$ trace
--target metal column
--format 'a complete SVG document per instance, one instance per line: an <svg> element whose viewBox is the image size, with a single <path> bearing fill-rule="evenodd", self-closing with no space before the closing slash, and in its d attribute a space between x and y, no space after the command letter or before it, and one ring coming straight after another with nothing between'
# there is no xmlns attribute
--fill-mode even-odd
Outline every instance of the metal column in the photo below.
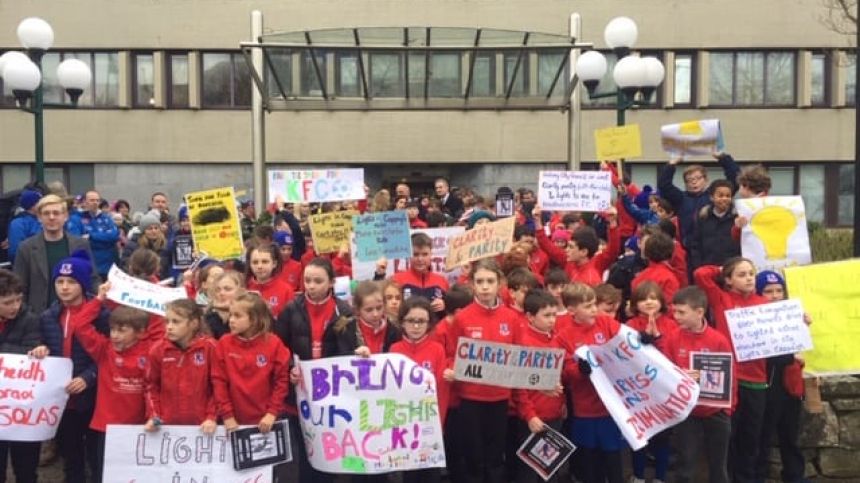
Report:
<svg viewBox="0 0 860 483"><path fill-rule="evenodd" d="M252 159L253 181L253 200L258 214L262 214L266 207L267 198L266 193L265 142L265 115L263 103L263 94L260 90L261 86L253 82L251 104L252 126ZM253 10L251 14L251 42L260 43L263 32L263 16L259 10ZM253 69L257 72L264 74L264 60L262 48L253 49L251 53Z"/></svg>
<svg viewBox="0 0 860 483"><path fill-rule="evenodd" d="M567 169L575 171L580 169L581 161L581 130L582 126L581 121L581 93L582 89L573 86L567 118L568 122L567 137ZM570 14L570 36L574 38L578 44L581 34L581 16L577 13ZM580 48L575 48L570 51L569 68L569 78L571 83L578 81L575 71L576 62L580 54Z"/></svg>

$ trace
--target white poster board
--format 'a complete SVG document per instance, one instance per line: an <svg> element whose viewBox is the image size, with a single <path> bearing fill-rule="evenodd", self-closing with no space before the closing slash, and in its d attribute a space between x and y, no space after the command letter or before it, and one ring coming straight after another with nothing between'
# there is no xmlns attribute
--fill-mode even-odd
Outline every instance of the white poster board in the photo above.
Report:
<svg viewBox="0 0 860 483"><path fill-rule="evenodd" d="M779 270L785 267L810 264L812 260L803 199L799 196L771 196L766 197L739 199L734 202L739 216L747 218L748 222L741 232L741 251L743 256L753 261L758 270Z"/></svg>
<svg viewBox="0 0 860 483"><path fill-rule="evenodd" d="M25 355L2 353L0 357L0 441L46 441L54 437L69 396L65 389L72 376L72 359L57 357L47 357L43 359L35 359Z"/></svg>
<svg viewBox="0 0 860 483"><path fill-rule="evenodd" d="M719 119L709 119L707 120L697 120L673 124L663 125L661 129L661 143L664 151L674 156L693 155L710 155L714 152L724 150L724 143Z"/></svg>
<svg viewBox="0 0 860 483"><path fill-rule="evenodd" d="M804 310L799 300L785 300L777 302L728 310L725 313L737 360L741 362L786 354L792 354L812 349L813 346L809 328L804 321Z"/></svg>
<svg viewBox="0 0 860 483"><path fill-rule="evenodd" d="M608 209L611 205L612 190L611 173L602 170L600 171L540 171L538 187L538 202L543 211L564 211L599 212Z"/></svg>
<svg viewBox="0 0 860 483"><path fill-rule="evenodd" d="M161 316L165 316L166 304L174 300L186 298L188 294L183 287L167 287L151 283L131 276L121 270L114 264L108 274L108 281L112 284L107 294L107 298L120 304L138 309Z"/></svg>
<svg viewBox="0 0 860 483"><path fill-rule="evenodd" d="M465 227L459 226L453 227L418 229L411 230L410 234L419 233L425 233L432 239L431 262L431 271L446 277L450 285L456 283L462 271L461 267L457 267L449 272L445 272L445 261L451 240L465 233ZM364 262L360 261L353 257L352 262L353 279L358 280L373 280L376 265L376 261ZM409 258L398 258L388 261L386 278L390 278L395 272L409 270ZM351 253L356 253L357 249L353 238Z"/></svg>
<svg viewBox="0 0 860 483"><path fill-rule="evenodd" d="M366 194L364 188L364 168L351 168L347 169L327 169L290 171L286 170L268 170L268 184L269 202L274 202L279 196L287 203L299 203L322 202L366 199Z"/></svg>

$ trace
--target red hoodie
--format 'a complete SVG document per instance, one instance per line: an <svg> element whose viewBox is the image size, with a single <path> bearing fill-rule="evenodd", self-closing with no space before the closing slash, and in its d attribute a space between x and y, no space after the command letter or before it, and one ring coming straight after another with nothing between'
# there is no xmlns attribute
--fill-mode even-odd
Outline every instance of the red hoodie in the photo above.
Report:
<svg viewBox="0 0 860 483"><path fill-rule="evenodd" d="M146 377L146 389L145 393L147 418L159 418L164 424L185 425L197 425L206 420L216 420L217 415L210 373L217 341L209 337L199 336L192 340L186 349L182 349L171 341L164 339L152 346L149 355L149 365Z"/></svg>
<svg viewBox="0 0 860 483"><path fill-rule="evenodd" d="M401 341L392 344L389 352L403 354L434 374L437 393L438 409L442 427L444 428L450 396L450 385L443 377L444 370L450 367L444 347L428 334L418 341L414 342L404 337Z"/></svg>
<svg viewBox="0 0 860 483"><path fill-rule="evenodd" d="M294 259L290 258L284 262L278 277L285 282L292 288L294 292L302 290L302 264Z"/></svg>
<svg viewBox="0 0 860 483"><path fill-rule="evenodd" d="M708 300L715 322L716 329L730 342L731 337L725 313L726 310L769 303L768 299L753 293L745 295L732 291L725 290L717 283L716 279L721 273L720 267L711 265L699 267L694 273L695 283L707 294ZM737 380L759 384L767 382L766 358L737 363Z"/></svg>
<svg viewBox="0 0 860 483"><path fill-rule="evenodd" d="M291 286L282 278L278 276L273 277L266 282L260 283L252 275L247 282L247 290L259 292L264 301L266 302L274 316L277 317L283 309L295 296L295 292Z"/></svg>
<svg viewBox="0 0 860 483"><path fill-rule="evenodd" d="M539 247L535 245L529 257L529 268L536 277L538 277L541 284L543 283L543 278L549 266L549 256Z"/></svg>
<svg viewBox="0 0 860 483"><path fill-rule="evenodd" d="M257 424L267 412L276 416L283 412L286 398L289 390L289 365L291 354L278 337L272 334L258 334L250 339L244 339L232 334L228 334L219 339L215 351L215 361L212 368L212 382L219 415L224 419L232 417L240 424Z"/></svg>
<svg viewBox="0 0 860 483"><path fill-rule="evenodd" d="M516 339L517 323L518 318L517 314L498 300L495 307L487 307L481 304L476 300L455 315L452 330L452 340L458 342L447 348L449 359L453 360L460 349L459 338L463 337L499 343L513 344ZM503 387L467 382L458 382L455 386L455 390L461 398L476 401L490 402L507 401L511 396L511 389Z"/></svg>
<svg viewBox="0 0 860 483"><path fill-rule="evenodd" d="M552 243L543 230L536 230L536 238L540 247L549 257L552 262L563 267L572 282L579 282L593 287L603 282L603 273L618 257L621 248L619 228L609 228L608 243L603 251L594 255L590 260L582 264L568 262L566 250L559 248Z"/></svg>
<svg viewBox="0 0 860 483"><path fill-rule="evenodd" d="M562 419L565 414L565 403L563 395L552 397L545 395L542 391L519 389L514 389L513 394L518 416L527 423L535 416L545 422ZM554 332L543 332L538 330L529 323L519 333L517 344L523 346L549 348L562 348Z"/></svg>
<svg viewBox="0 0 860 483"><path fill-rule="evenodd" d="M634 218L628 213L624 205L622 197L618 196L616 202L616 209L618 213L619 227L621 238L625 239L634 235L638 229L638 224ZM616 187L620 185L620 181L618 177L617 166L613 163L607 163L602 169L611 173L611 178L612 184ZM639 186L631 182L625 186L627 195L631 197L631 202L640 192Z"/></svg>
<svg viewBox="0 0 860 483"><path fill-rule="evenodd" d="M665 344L669 337L679 330L677 322L671 316L664 314L660 314L656 320L656 324L660 337L654 342L654 346L664 354L666 354ZM648 324L648 317L640 314L627 320L626 325L635 330L643 333L647 328Z"/></svg>
<svg viewBox="0 0 860 483"><path fill-rule="evenodd" d="M688 286L689 284L687 269L687 253L681 243L676 240L674 242L674 248L672 257L669 263L675 274L681 288ZM666 301L671 303L671 300Z"/></svg>
<svg viewBox="0 0 860 483"><path fill-rule="evenodd" d="M95 411L89 427L96 431L105 432L107 424L122 424L141 425L145 423L145 405L144 401L145 375L147 370L150 345L142 337L133 345L120 352L115 349L109 338L101 334L91 325L101 308L101 302L97 299L93 299L85 304L84 310L87 315L82 314L81 319L75 322L75 336L97 364L98 368L97 390Z"/></svg>
<svg viewBox="0 0 860 483"><path fill-rule="evenodd" d="M561 345L569 354L566 360L563 376L565 383L568 387L573 401L574 415L581 418L589 418L604 417L609 415L608 411L603 404L590 380L590 376L585 376L579 371L574 354L577 349L584 345L597 345L604 344L617 334L621 325L614 318L602 314L598 314L593 324L588 326L576 322L565 330L558 334L558 340Z"/></svg>
<svg viewBox="0 0 860 483"><path fill-rule="evenodd" d="M670 305L675 294L680 288L679 282L675 272L667 262L649 262L647 267L636 275L631 284L631 289L634 290L642 283L646 281L651 281L657 284L661 289L666 303Z"/></svg>
<svg viewBox="0 0 860 483"><path fill-rule="evenodd" d="M664 355L680 368L685 369L692 368L690 352L732 352L732 346L728 339L720 333L705 323L702 332L695 332L684 329L679 329L666 338ZM698 417L708 417L720 412L721 408L697 405L692 411L692 415ZM737 378L733 378L733 393L736 394L737 384ZM733 396L733 406L737 404L737 397Z"/></svg>

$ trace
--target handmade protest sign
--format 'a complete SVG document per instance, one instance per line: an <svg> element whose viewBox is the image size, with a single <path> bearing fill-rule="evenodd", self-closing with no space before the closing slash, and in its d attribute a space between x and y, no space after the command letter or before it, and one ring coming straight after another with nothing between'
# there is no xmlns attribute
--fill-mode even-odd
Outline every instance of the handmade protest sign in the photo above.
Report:
<svg viewBox="0 0 860 483"><path fill-rule="evenodd" d="M151 283L131 276L121 270L114 264L108 274L108 280L111 284L110 289L107 294L107 298L120 304L143 310L157 315L164 316L167 302L188 297L184 287L167 287Z"/></svg>
<svg viewBox="0 0 860 483"><path fill-rule="evenodd" d="M583 346L576 350L577 357L587 360L592 368L591 381L604 404L633 450L642 449L651 437L685 420L697 403L699 385L682 370L673 364L653 346L641 343L638 332L622 324L617 335L602 345Z"/></svg>
<svg viewBox="0 0 860 483"><path fill-rule="evenodd" d="M541 390L552 390L560 383L565 351L561 349L521 346L490 342L462 337L458 340L454 368L456 380L468 382L514 388ZM503 331L505 329L504 324L512 324L512 321L501 321Z"/></svg>
<svg viewBox="0 0 860 483"><path fill-rule="evenodd" d="M0 441L46 441L54 437L69 396L65 389L72 377L72 363L70 359L58 357L47 357L43 359L35 359L25 355L0 353Z"/></svg>
<svg viewBox="0 0 860 483"><path fill-rule="evenodd" d="M857 342L860 338L860 259L845 261L786 268L784 272L790 297L802 300L804 308L814 322L810 325L811 336L815 342L815 348L803 354L806 362L805 370L818 375L833 374L860 374L860 353L857 349Z"/></svg>
<svg viewBox="0 0 860 483"><path fill-rule="evenodd" d="M172 256L173 259L172 268L176 270L186 270L193 264L194 260L193 252L194 250L193 240L191 235L178 235L173 238L174 242Z"/></svg>
<svg viewBox="0 0 860 483"><path fill-rule="evenodd" d="M733 381L734 376L732 368L733 362L733 355L729 353L695 352L690 352L690 368L699 371L699 385L700 389L698 401L698 405L723 408L730 408L732 403Z"/></svg>
<svg viewBox="0 0 860 483"><path fill-rule="evenodd" d="M604 128L595 130L594 133L596 153L596 159L600 161L627 159L642 156L642 147L640 130L638 124L630 124L628 125Z"/></svg>
<svg viewBox="0 0 860 483"><path fill-rule="evenodd" d="M241 230L234 192L232 187L226 187L185 194L194 245L198 251L205 252L211 258L218 260L226 260L241 257L244 250Z"/></svg>
<svg viewBox="0 0 860 483"><path fill-rule="evenodd" d="M612 185L610 172L602 171L543 171L539 172L538 197L538 202L544 211L577 211L598 212L608 209L611 205Z"/></svg>
<svg viewBox="0 0 860 483"><path fill-rule="evenodd" d="M571 442L560 433L548 426L544 426L545 430L539 433L531 433L517 451L517 455L522 461L536 472L544 481L548 481L564 464L577 448Z"/></svg>
<svg viewBox="0 0 860 483"><path fill-rule="evenodd" d="M313 170L288 171L284 170L269 170L268 175L268 184L269 202L273 202L279 197L289 203L298 203L321 202L364 199L366 195L364 189L364 168L359 168L345 169Z"/></svg>
<svg viewBox="0 0 860 483"><path fill-rule="evenodd" d="M725 148L719 120L715 119L697 120L674 124L662 125L661 130L661 144L664 151L674 156L693 155L709 155L716 151L721 151Z"/></svg>
<svg viewBox="0 0 860 483"><path fill-rule="evenodd" d="M738 215L747 218L748 223L741 231L741 251L743 256L752 260L758 270L778 270L788 266L811 264L811 254L803 198L799 196L771 196L767 197L737 199L735 203Z"/></svg>
<svg viewBox="0 0 860 483"><path fill-rule="evenodd" d="M371 474L446 466L435 380L433 373L401 354L377 354L369 358L340 357L301 361L297 363L304 381L296 388L300 422L310 464L317 470L332 473Z"/></svg>
<svg viewBox="0 0 860 483"><path fill-rule="evenodd" d="M383 257L390 259L411 257L412 251L409 222L405 211L392 211L388 212L369 213L364 215L355 215L352 220L355 245L356 249L352 252L353 258L362 261L376 261Z"/></svg>
<svg viewBox="0 0 860 483"><path fill-rule="evenodd" d="M169 425L161 426L157 432L145 432L142 425L108 425L106 433L103 482L108 483L149 483L182 482L269 483L273 481L271 465L256 467L240 471L234 469L234 452L230 437L220 425L212 436L202 433L199 426L187 426Z"/></svg>
<svg viewBox="0 0 860 483"><path fill-rule="evenodd" d="M425 233L432 239L431 260L431 271L438 273L446 277L451 285L457 282L461 272L461 267L456 267L450 271L445 270L445 260L447 256L451 240L465 232L465 227L459 226L452 227L420 229L411 230L409 234ZM372 280L374 276L376 261L363 262L359 260L353 259L353 279L358 280ZM403 271L409 269L411 253L409 257L390 259L387 267L386 278L390 277L396 272ZM354 254L357 249L353 241L352 248Z"/></svg>
<svg viewBox="0 0 860 483"><path fill-rule="evenodd" d="M358 212L353 211L340 211L320 214L314 214L309 217L309 223L315 251L319 254L337 252L343 247L349 244L353 228L352 219Z"/></svg>
<svg viewBox="0 0 860 483"><path fill-rule="evenodd" d="M800 301L795 299L747 307L738 308L725 311L734 350L739 362L766 358L778 355L791 354L812 349L812 342L808 326L804 323L804 310Z"/></svg>
<svg viewBox="0 0 860 483"><path fill-rule="evenodd" d="M488 223L477 225L451 241L445 264L446 270L451 270L466 263L483 258L493 257L508 251L512 245L515 222L515 216Z"/></svg>

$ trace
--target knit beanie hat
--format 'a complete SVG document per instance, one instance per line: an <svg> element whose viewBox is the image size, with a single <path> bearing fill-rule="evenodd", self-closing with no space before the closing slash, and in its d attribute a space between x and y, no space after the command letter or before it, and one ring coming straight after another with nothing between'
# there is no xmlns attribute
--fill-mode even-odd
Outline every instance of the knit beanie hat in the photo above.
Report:
<svg viewBox="0 0 860 483"><path fill-rule="evenodd" d="M55 282L57 278L61 276L70 277L80 284L84 293L85 293L91 288L92 263L88 253L84 249L79 249L66 258L62 260L53 268L52 277L52 282Z"/></svg>
<svg viewBox="0 0 860 483"><path fill-rule="evenodd" d="M496 221L496 217L491 213L487 211L481 210L475 212L471 214L467 222L467 229L472 229L479 220L483 219L487 219L492 222L492 221Z"/></svg>
<svg viewBox="0 0 860 483"><path fill-rule="evenodd" d="M35 206L42 197L41 193L35 190L25 189L20 194L19 204L23 210L28 210Z"/></svg>
<svg viewBox="0 0 860 483"><path fill-rule="evenodd" d="M571 233L565 229L556 229L551 236L551 241L555 242L556 241L562 240L566 242L570 241L571 237Z"/></svg>
<svg viewBox="0 0 860 483"><path fill-rule="evenodd" d="M635 196L634 201L634 205L642 209L649 209L649 199L650 195L654 194L653 188L649 185L645 185L639 194Z"/></svg>
<svg viewBox="0 0 860 483"><path fill-rule="evenodd" d="M285 231L276 231L274 235L274 241L278 247L289 246L293 246L293 239L291 234Z"/></svg>
<svg viewBox="0 0 860 483"><path fill-rule="evenodd" d="M776 284L782 285L783 289L786 290L786 283L783 277L779 273L772 271L766 270L758 273L756 276L756 293L761 295L767 285Z"/></svg>
<svg viewBox="0 0 860 483"><path fill-rule="evenodd" d="M147 228L153 225L160 225L160 217L157 212L153 210L145 214L140 220L138 225L141 232L147 231Z"/></svg>
<svg viewBox="0 0 860 483"><path fill-rule="evenodd" d="M189 218L188 214L188 210L187 206L183 205L179 209L177 214L178 220L186 220Z"/></svg>
<svg viewBox="0 0 860 483"><path fill-rule="evenodd" d="M637 253L641 252L638 245L639 237L634 235L627 239L624 246L625 249L629 249Z"/></svg>

